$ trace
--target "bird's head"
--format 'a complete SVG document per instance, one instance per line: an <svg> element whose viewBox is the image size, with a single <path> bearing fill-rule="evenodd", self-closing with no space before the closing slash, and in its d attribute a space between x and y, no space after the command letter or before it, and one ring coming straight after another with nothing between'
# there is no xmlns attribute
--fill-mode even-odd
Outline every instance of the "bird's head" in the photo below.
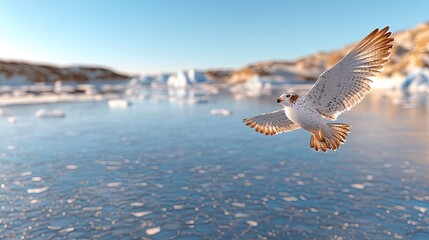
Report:
<svg viewBox="0 0 429 240"><path fill-rule="evenodd" d="M284 106L293 106L291 105L295 104L299 97L297 94L293 93L284 93L277 99L277 103L281 103Z"/></svg>

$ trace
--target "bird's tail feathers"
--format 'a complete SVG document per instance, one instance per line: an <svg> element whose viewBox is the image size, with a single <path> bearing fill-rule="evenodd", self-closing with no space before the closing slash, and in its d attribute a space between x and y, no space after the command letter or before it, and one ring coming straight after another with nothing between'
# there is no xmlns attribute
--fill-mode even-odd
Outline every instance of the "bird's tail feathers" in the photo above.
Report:
<svg viewBox="0 0 429 240"><path fill-rule="evenodd" d="M350 131L351 125L342 123L328 123L326 127L321 129L317 132L311 132L312 135L310 139L310 147L315 149L317 151L321 150L325 152L329 149L335 151L344 143Z"/></svg>

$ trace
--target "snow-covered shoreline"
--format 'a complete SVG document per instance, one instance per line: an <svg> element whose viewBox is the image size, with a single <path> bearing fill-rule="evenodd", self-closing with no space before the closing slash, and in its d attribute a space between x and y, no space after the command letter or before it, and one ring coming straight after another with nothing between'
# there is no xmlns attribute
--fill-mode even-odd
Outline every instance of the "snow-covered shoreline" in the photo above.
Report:
<svg viewBox="0 0 429 240"><path fill-rule="evenodd" d="M113 99L120 97L118 94L107 94L87 95L79 94L81 95L71 94L64 94L60 95L54 94L45 94L37 96L36 95L14 96L0 96L0 106L23 105L40 104L44 104L64 102L74 102L97 101L101 101Z"/></svg>

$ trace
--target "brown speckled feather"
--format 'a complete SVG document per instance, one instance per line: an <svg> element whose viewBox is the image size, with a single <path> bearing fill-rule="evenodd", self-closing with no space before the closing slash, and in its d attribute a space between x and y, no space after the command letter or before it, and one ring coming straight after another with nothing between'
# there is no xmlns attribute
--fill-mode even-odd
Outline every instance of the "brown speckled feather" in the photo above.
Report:
<svg viewBox="0 0 429 240"><path fill-rule="evenodd" d="M268 135L275 135L284 132L295 130L300 128L300 126L296 124L289 120L285 114L284 109L281 109L276 111L259 115L249 118L242 119L245 124L255 129L255 131Z"/></svg>
<svg viewBox="0 0 429 240"><path fill-rule="evenodd" d="M305 97L308 105L313 107L325 118L334 120L342 113L349 110L361 101L370 90L370 84L372 81L370 78L381 72L384 64L387 63L394 40L391 36L391 32L388 32L389 26L381 30L376 29L361 41L342 59L334 66L319 76L318 80Z"/></svg>

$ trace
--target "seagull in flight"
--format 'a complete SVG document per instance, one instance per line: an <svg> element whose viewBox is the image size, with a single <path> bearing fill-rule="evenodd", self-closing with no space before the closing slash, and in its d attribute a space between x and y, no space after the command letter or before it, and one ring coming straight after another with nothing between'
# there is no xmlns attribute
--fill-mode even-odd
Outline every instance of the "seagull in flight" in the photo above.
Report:
<svg viewBox="0 0 429 240"><path fill-rule="evenodd" d="M383 65L387 63L393 46L393 40L388 26L381 30L376 29L362 40L347 54L337 63L332 67L320 75L315 83L305 96L300 96L295 93L284 93L277 99L277 103L284 105L282 109L248 118L243 119L243 123L259 132L268 135L275 135L283 132L287 132L302 128L311 133L310 143L310 147L318 151L337 150L345 141L350 131L351 124L341 123L327 123L326 120L336 120L339 115L351 109L360 102L371 89L372 78L382 71Z"/></svg>

